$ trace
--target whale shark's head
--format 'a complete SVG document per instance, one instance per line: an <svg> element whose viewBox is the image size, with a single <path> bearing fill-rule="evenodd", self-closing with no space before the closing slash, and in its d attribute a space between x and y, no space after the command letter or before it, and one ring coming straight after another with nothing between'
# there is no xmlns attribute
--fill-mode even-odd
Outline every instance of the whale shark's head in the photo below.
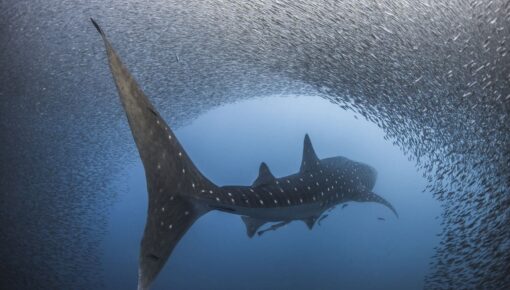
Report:
<svg viewBox="0 0 510 290"><path fill-rule="evenodd" d="M377 173L376 169L369 165L363 163L355 162L357 167L357 172L362 184L364 185L366 189L371 190L374 188L377 177Z"/></svg>
<svg viewBox="0 0 510 290"><path fill-rule="evenodd" d="M376 169L371 166L364 163L354 161L342 156L327 158L322 160L321 163L331 170L341 172L346 179L352 179L360 182L358 184L367 190L372 190L375 184L377 177L377 173Z"/></svg>

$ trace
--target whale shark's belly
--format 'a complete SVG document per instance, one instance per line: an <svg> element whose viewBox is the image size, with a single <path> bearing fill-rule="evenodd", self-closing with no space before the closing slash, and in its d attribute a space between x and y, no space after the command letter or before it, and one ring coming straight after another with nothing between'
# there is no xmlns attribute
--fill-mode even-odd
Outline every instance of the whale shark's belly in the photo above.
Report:
<svg viewBox="0 0 510 290"><path fill-rule="evenodd" d="M248 216L257 219L271 221L285 221L301 219L305 219L320 214L324 209L322 205L318 201L313 203L309 203L298 205L293 205L281 207L263 208L235 207L231 212L240 215Z"/></svg>

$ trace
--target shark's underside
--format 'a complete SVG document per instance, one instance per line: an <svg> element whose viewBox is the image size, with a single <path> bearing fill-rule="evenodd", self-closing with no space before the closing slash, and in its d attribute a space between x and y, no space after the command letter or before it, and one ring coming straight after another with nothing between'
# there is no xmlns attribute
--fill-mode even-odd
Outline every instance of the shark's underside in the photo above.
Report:
<svg viewBox="0 0 510 290"><path fill-rule="evenodd" d="M195 221L201 216L211 210L218 210L240 215L245 223L248 235L253 236L264 223L273 222L278 223L259 233L269 230L274 230L294 220L303 220L310 229L319 221L327 216L322 214L338 204L351 201L380 203L388 207L397 215L392 205L381 197L372 192L376 178L376 170L366 164L355 162L343 157L320 159L316 156L309 137L305 135L302 164L298 173L280 178L275 178L265 163L260 164L259 176L251 186L229 186L219 187L207 179L195 166L169 127L142 91L132 76L124 66L100 27L92 20L104 41L112 74L145 170L149 199L147 220L141 245L139 265L139 289L147 289L160 271L178 242Z"/></svg>

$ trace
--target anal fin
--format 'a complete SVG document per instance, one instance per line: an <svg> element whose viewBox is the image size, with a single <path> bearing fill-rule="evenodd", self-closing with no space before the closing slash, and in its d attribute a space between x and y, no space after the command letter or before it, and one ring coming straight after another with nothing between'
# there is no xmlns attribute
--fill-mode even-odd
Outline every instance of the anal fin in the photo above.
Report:
<svg viewBox="0 0 510 290"><path fill-rule="evenodd" d="M314 226L316 221L317 221L318 217L315 216L311 216L311 217L304 219L303 220L303 221L307 226L310 230L312 230Z"/></svg>

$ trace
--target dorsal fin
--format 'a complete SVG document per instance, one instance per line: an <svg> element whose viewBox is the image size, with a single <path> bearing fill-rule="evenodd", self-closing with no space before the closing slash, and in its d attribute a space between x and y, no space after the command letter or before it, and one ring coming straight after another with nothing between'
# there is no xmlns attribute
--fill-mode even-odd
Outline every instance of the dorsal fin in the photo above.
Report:
<svg viewBox="0 0 510 290"><path fill-rule="evenodd" d="M303 154L301 166L300 171L303 172L307 171L313 168L318 165L319 160L314 150L310 139L308 135L309 134L306 134L304 140Z"/></svg>
<svg viewBox="0 0 510 290"><path fill-rule="evenodd" d="M317 218L316 216L313 216L309 217L305 219L303 219L303 221L307 226L310 230L312 230L314 225L315 225L316 220L317 222Z"/></svg>
<svg viewBox="0 0 510 290"><path fill-rule="evenodd" d="M270 171L266 163L264 162L263 161L260 165L259 171L259 175L252 185L254 187L256 187L273 182L276 179Z"/></svg>
<svg viewBox="0 0 510 290"><path fill-rule="evenodd" d="M247 216L243 216L241 217L246 226L247 233L248 237L252 238L259 228L266 223L266 221L253 218Z"/></svg>

